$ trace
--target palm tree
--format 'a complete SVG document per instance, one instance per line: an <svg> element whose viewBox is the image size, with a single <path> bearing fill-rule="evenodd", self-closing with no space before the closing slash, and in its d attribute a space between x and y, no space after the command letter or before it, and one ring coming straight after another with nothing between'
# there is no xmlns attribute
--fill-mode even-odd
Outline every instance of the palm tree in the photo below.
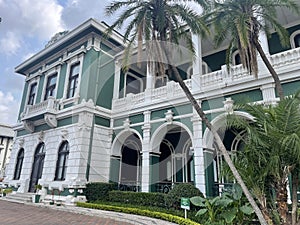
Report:
<svg viewBox="0 0 300 225"><path fill-rule="evenodd" d="M285 7L298 13L299 11L297 4L294 0L221 0L223 1L215 0L212 4L212 10L211 8L205 13L210 22L213 26L215 31L214 40L218 47L225 40L229 37L230 41L227 51L227 55L226 59L228 68L232 58L232 54L235 49L238 49L242 65L257 77L258 72L257 57L257 50L258 52L274 80L276 89L280 99L284 98L283 89L281 85L280 80L276 72L272 66L259 41L259 35L262 30L267 34L269 33L269 29L272 28L278 33L282 45L289 45L288 33L277 20L277 15L276 10L281 7L281 8Z"/></svg>
<svg viewBox="0 0 300 225"><path fill-rule="evenodd" d="M299 175L298 169L300 160L300 92L293 96L282 100L275 106L251 105L241 105L236 108L247 112L254 118L254 122L250 122L234 115L228 117L228 126L246 130L247 134L244 141L245 145L244 150L237 155L236 162L237 168L241 169L243 177L247 185L255 195L259 202L265 216L267 212L265 206L264 201L268 195L266 192L269 187L274 187L276 195L277 209L281 219L281 224L288 224L287 189L288 176L292 173L294 174L293 190L298 190L298 183L297 179ZM293 203L297 202L297 196L293 198ZM293 224L296 224L295 214L294 212ZM258 186L255 180L261 181Z"/></svg>
<svg viewBox="0 0 300 225"><path fill-rule="evenodd" d="M138 49L140 49L143 41L149 54L148 63L154 59L157 71L164 74L165 66L174 74L176 79L194 108L204 123L213 135L219 150L221 151L235 178L242 188L245 195L249 201L258 217L261 224L265 225L267 224L260 210L235 167L219 135L206 116L204 112L185 84L180 75L176 66L171 61L171 52L170 48L174 48L174 44L178 45L180 40L185 40L191 52L195 53L190 35L187 31L187 27L191 32L200 35L204 33L207 29L200 16L189 7L181 2L196 2L205 8L207 4L205 0L190 0L182 1L160 0L120 0L112 3L106 7L106 14L111 15L123 7L126 8L119 16L118 18L108 30L109 34L114 28L120 28L129 17L130 21L125 30L124 41L128 44L125 53L125 60L129 57L129 53L135 42L138 41ZM182 25L184 22L187 26Z"/></svg>

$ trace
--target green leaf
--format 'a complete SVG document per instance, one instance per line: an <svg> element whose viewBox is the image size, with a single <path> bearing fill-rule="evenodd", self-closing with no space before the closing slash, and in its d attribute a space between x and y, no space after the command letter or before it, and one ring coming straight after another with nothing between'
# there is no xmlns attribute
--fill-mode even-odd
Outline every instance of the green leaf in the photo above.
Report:
<svg viewBox="0 0 300 225"><path fill-rule="evenodd" d="M225 207L232 203L233 201L233 200L226 198L221 198L223 199L219 199L219 200L215 202L215 205Z"/></svg>
<svg viewBox="0 0 300 225"><path fill-rule="evenodd" d="M242 189L239 184L234 184L233 187L233 198L236 200L240 200L242 196L243 192Z"/></svg>
<svg viewBox="0 0 300 225"><path fill-rule="evenodd" d="M206 209L200 209L196 214L196 216L200 216L205 214L208 210Z"/></svg>
<svg viewBox="0 0 300 225"><path fill-rule="evenodd" d="M199 196L195 196L195 197L190 198L191 203L195 205L196 206L205 207L205 203L206 199Z"/></svg>
<svg viewBox="0 0 300 225"><path fill-rule="evenodd" d="M225 219L226 223L232 223L235 218L237 214L236 214L237 212L235 208L231 208L233 209L226 211L221 214L221 216Z"/></svg>
<svg viewBox="0 0 300 225"><path fill-rule="evenodd" d="M243 205L245 206L240 207L240 209L244 214L249 215L253 214L254 212L253 208L247 205Z"/></svg>

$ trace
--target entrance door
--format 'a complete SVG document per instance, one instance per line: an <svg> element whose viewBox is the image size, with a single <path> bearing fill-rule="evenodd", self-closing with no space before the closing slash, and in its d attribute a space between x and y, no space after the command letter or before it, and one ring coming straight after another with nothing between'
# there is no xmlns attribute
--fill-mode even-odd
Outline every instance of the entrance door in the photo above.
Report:
<svg viewBox="0 0 300 225"><path fill-rule="evenodd" d="M35 185L39 184L38 183L39 178L40 179L42 175L44 162L45 154L45 150L44 143L40 143L37 147L37 148L35 152L34 161L32 166L32 170L31 177L29 185L29 192L34 192L35 190Z"/></svg>

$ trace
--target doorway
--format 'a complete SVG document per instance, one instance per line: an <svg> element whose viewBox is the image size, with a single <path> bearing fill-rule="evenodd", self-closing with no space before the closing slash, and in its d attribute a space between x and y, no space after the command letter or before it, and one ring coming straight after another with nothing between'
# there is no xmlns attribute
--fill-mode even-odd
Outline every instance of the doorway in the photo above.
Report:
<svg viewBox="0 0 300 225"><path fill-rule="evenodd" d="M38 181L42 176L43 169L45 154L45 147L44 143L40 143L37 147L35 152L33 165L32 166L32 171L29 186L29 192L35 192L35 185L39 184L38 183Z"/></svg>

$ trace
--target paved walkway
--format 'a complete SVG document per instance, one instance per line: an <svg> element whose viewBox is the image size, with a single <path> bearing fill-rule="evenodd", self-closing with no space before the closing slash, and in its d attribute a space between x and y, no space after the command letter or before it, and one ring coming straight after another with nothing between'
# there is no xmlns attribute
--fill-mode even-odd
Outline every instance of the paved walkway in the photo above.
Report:
<svg viewBox="0 0 300 225"><path fill-rule="evenodd" d="M72 206L52 206L43 204L25 203L27 204L20 203L16 203L3 200L0 200L0 224L3 225L74 225L176 225L166 221L135 215L114 212L84 208Z"/></svg>

